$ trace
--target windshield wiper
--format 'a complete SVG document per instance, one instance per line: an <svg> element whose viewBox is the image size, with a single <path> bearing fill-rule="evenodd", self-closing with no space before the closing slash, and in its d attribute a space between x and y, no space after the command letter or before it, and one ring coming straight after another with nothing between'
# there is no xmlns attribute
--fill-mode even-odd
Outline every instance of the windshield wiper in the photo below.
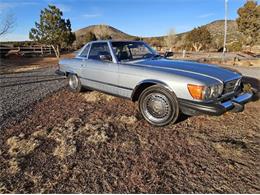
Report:
<svg viewBox="0 0 260 195"><path fill-rule="evenodd" d="M153 59L159 58L163 57L159 54L155 54L154 56L153 54Z"/></svg>

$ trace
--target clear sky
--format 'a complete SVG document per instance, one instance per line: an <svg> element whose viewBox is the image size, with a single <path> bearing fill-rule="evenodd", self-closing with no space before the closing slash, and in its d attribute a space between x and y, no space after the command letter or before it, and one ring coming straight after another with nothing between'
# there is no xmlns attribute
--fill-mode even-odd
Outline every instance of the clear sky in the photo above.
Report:
<svg viewBox="0 0 260 195"><path fill-rule="evenodd" d="M16 24L14 30L8 35L1 39L1 41L14 40L28 40L28 33L33 26L34 28L34 22L39 20L40 10L44 8L49 4L55 5L62 10L65 18L69 18L71 20L73 31L90 25L99 24L107 24L119 29L120 30L132 35L141 36L156 36L165 35L170 29L174 28L178 33L187 31L207 23L224 18L224 4L225 0L0 0L0 16L1 18L8 13L14 14L16 18ZM237 16L237 9L242 6L247 0L229 0L228 19L235 19Z"/></svg>

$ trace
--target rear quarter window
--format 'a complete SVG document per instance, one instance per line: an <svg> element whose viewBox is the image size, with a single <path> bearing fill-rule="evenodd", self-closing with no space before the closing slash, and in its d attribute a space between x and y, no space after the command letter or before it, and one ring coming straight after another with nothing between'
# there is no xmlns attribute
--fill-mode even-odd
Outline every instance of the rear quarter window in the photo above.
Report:
<svg viewBox="0 0 260 195"><path fill-rule="evenodd" d="M89 50L90 48L90 44L88 44L83 50L81 54L80 53L80 57L88 57Z"/></svg>

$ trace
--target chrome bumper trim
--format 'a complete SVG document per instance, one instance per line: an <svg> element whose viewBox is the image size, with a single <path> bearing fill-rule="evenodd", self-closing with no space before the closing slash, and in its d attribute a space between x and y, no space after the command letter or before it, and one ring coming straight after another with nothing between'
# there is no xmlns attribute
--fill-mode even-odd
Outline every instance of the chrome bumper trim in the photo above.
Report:
<svg viewBox="0 0 260 195"><path fill-rule="evenodd" d="M245 93L243 94L242 94L239 96L233 99L222 103L221 105L227 110L229 110L236 106L236 102L238 104L242 104L242 105L248 102L252 98L253 94L251 93Z"/></svg>
<svg viewBox="0 0 260 195"><path fill-rule="evenodd" d="M221 104L226 110L232 109L231 108L235 106L233 105L232 101L228 101Z"/></svg>
<svg viewBox="0 0 260 195"><path fill-rule="evenodd" d="M232 100L235 101L237 103L246 103L247 102L252 98L253 94L251 93L245 93L241 95L234 99Z"/></svg>

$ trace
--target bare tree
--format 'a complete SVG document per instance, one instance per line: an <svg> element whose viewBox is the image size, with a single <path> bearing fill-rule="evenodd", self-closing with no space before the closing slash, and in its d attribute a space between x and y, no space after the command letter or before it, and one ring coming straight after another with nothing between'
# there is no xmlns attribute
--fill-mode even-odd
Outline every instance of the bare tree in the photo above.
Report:
<svg viewBox="0 0 260 195"><path fill-rule="evenodd" d="M6 16L1 19L0 24L0 36L2 36L6 34L12 32L10 31L14 28L15 22L15 18L13 14L7 14Z"/></svg>
<svg viewBox="0 0 260 195"><path fill-rule="evenodd" d="M172 48L174 45L176 41L176 34L175 29L171 29L168 33L168 34L165 38L164 40L166 44L167 47L171 49L172 49Z"/></svg>

